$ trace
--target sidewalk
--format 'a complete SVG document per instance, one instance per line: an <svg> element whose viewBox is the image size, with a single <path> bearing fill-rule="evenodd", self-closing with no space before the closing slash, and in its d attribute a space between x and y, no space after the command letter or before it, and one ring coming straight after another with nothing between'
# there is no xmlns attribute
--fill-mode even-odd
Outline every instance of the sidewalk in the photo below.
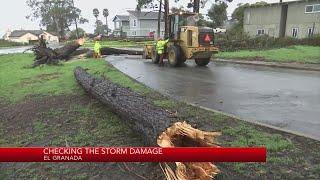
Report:
<svg viewBox="0 0 320 180"><path fill-rule="evenodd" d="M215 62L233 63L240 64L252 65L261 66L265 66L281 68L286 68L302 70L316 71L320 71L320 64L310 64L292 63L283 63L275 62L257 61L240 60L232 59L214 59Z"/></svg>

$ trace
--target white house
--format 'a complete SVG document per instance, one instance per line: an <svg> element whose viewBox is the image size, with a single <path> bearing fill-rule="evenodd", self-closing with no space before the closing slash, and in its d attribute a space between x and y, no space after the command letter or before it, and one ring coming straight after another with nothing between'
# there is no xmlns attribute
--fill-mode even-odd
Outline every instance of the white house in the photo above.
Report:
<svg viewBox="0 0 320 180"><path fill-rule="evenodd" d="M116 15L113 20L115 24L115 31L113 32L118 33L122 28L122 32L125 32L126 36L131 37L136 37L134 36L143 37L147 37L153 35L157 36L158 20L158 12L154 12L134 11L128 11L129 15L124 16L122 15ZM164 36L164 23L165 22L161 21L160 32L161 32L160 36ZM163 15L162 14L161 20L163 19Z"/></svg>
<svg viewBox="0 0 320 180"><path fill-rule="evenodd" d="M130 23L129 16L125 15L117 15L113 18L114 26L114 30L113 34L116 36L126 37L129 34L130 30L130 26L129 21Z"/></svg>

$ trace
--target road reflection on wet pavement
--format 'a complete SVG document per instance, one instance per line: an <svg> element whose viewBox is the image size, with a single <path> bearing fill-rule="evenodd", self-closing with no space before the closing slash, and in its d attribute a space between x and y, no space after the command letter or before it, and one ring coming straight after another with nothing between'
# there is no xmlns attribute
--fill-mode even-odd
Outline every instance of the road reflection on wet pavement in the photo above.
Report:
<svg viewBox="0 0 320 180"><path fill-rule="evenodd" d="M105 58L118 69L150 87L175 98L192 103L226 112L251 121L256 121L288 130L297 132L320 140L320 72L316 72L297 70L274 68L258 66L229 64L213 63L209 64L208 67L197 67L193 61L188 61L183 67L175 68L166 67L161 68L154 64L149 60L143 60L138 56L110 56Z"/></svg>

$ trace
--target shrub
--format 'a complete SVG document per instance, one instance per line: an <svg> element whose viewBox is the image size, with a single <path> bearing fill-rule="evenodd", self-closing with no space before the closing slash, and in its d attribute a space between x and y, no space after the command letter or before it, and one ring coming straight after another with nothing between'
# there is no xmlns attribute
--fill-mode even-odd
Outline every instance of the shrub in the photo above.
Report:
<svg viewBox="0 0 320 180"><path fill-rule="evenodd" d="M219 47L221 51L234 51L248 49L268 49L275 48L286 47L294 45L303 45L320 46L320 35L317 35L312 38L310 38L298 39L289 37L281 38L276 38L267 36L267 35L263 36L259 36L254 38L250 38L247 34L241 32L237 33L231 32L232 33L228 33L221 35L216 35L216 40L215 44Z"/></svg>
<svg viewBox="0 0 320 180"><path fill-rule="evenodd" d="M25 45L23 43L13 42L8 41L3 39L0 39L0 47L7 47L16 46L20 46Z"/></svg>

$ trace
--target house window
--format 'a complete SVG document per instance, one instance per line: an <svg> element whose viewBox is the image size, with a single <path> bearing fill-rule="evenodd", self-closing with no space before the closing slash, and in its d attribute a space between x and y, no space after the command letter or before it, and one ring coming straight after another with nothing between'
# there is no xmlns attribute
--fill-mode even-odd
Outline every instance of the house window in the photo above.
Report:
<svg viewBox="0 0 320 180"><path fill-rule="evenodd" d="M115 28L118 29L120 28L120 22L115 22Z"/></svg>
<svg viewBox="0 0 320 180"><path fill-rule="evenodd" d="M312 13L313 11L313 5L307 5L305 8L305 13Z"/></svg>
<svg viewBox="0 0 320 180"><path fill-rule="evenodd" d="M313 5L306 5L305 8L305 13L315 13L320 12L320 4L315 4Z"/></svg>
<svg viewBox="0 0 320 180"><path fill-rule="evenodd" d="M292 37L297 37L298 35L298 28L292 28Z"/></svg>
<svg viewBox="0 0 320 180"><path fill-rule="evenodd" d="M257 31L257 35L264 35L265 34L265 30L263 29L258 29Z"/></svg>
<svg viewBox="0 0 320 180"><path fill-rule="evenodd" d="M308 28L308 32L307 30L308 37L312 37L313 35L313 28Z"/></svg>
<svg viewBox="0 0 320 180"><path fill-rule="evenodd" d="M315 5L313 7L313 11L316 12L320 12L320 4Z"/></svg>
<svg viewBox="0 0 320 180"><path fill-rule="evenodd" d="M137 25L137 20L133 20L133 27L136 27Z"/></svg>
<svg viewBox="0 0 320 180"><path fill-rule="evenodd" d="M136 36L136 31L133 31L132 34L134 36Z"/></svg>

